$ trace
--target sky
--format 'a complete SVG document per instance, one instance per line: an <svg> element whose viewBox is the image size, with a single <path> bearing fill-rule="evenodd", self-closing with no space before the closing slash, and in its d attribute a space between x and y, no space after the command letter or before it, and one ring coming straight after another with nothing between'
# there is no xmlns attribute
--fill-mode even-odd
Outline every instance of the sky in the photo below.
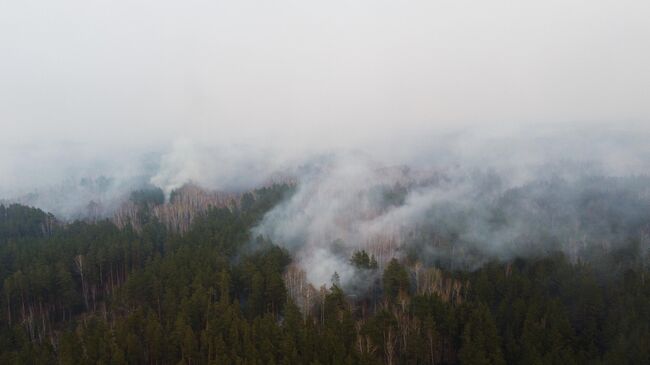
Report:
<svg viewBox="0 0 650 365"><path fill-rule="evenodd" d="M0 192L58 181L76 173L107 169L126 176L142 168L142 156L179 150L194 157L213 149L237 162L246 160L254 147L257 164L290 161L308 153L348 149L362 150L392 162L415 158L449 136L474 130L480 136L511 128L532 135L535 131L568 126L579 132L598 126L646 132L650 117L650 2L639 0L593 1L387 1L381 0L173 1L166 0L4 1L0 2Z"/></svg>

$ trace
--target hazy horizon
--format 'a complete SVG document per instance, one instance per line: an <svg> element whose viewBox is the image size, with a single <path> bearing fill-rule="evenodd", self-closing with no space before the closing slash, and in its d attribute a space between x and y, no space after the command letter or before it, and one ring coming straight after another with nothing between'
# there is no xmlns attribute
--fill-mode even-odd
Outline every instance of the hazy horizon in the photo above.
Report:
<svg viewBox="0 0 650 365"><path fill-rule="evenodd" d="M522 140L538 138L540 129L589 133L591 129L617 130L632 136L647 132L650 115L650 24L646 20L650 5L643 1L553 1L527 5L506 1L486 2L373 1L312 3L284 0L270 3L258 1L216 2L194 1L177 4L170 1L88 2L68 1L49 3L34 1L8 2L0 5L0 121L2 128L0 135L0 191L21 190L38 180L57 183L71 174L101 170L103 165L117 165L125 176L140 168L141 160L168 153L181 145L250 151L253 160L273 154L278 162L302 160L306 155L358 150L390 164L428 159L427 154L460 135L471 134L471 141L481 144L495 134ZM235 152L239 159L246 160L245 152Z"/></svg>
<svg viewBox="0 0 650 365"><path fill-rule="evenodd" d="M153 185L167 193L191 181L207 189L244 191L254 189L276 173L293 174L306 193L323 183L335 197L321 197L335 206L361 202L336 200L352 183L362 196L368 187L384 180L373 169L398 165L424 171L445 173L462 187L472 174L499 176L502 191L557 177L576 179L582 176L646 176L650 167L650 67L650 24L646 18L650 5L642 1L555 1L526 5L507 1L485 2L373 1L312 3L286 0L269 3L258 1L174 3L170 1L92 2L67 1L49 4L30 1L0 5L0 123L0 199L23 201L67 218L79 218L90 200L115 208L135 189ZM276 213L292 222L307 209L300 201L286 203L290 211ZM332 164L315 179L300 168L324 162ZM427 192L413 190L411 198L438 201ZM83 182L105 177L109 179L100 190ZM481 191L482 187L470 185L464 195ZM338 232L332 216L324 227ZM437 195L439 187L425 186Z"/></svg>

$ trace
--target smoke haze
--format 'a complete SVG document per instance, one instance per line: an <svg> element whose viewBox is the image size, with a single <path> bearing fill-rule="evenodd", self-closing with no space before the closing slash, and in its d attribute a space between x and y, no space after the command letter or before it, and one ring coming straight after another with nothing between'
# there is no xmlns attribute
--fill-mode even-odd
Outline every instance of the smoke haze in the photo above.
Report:
<svg viewBox="0 0 650 365"><path fill-rule="evenodd" d="M475 268L489 260L543 255L560 250L572 259L587 259L598 250L611 250L636 240L645 253L650 247L650 180L647 174L647 135L628 135L613 130L582 134L574 129L531 137L509 135L479 142L474 135L449 141L442 156L431 155L428 165L386 166L357 154L340 154L312 164L316 169L302 175L297 192L289 199L272 210L254 232L288 248L295 253L310 282L320 285L329 284L334 271L338 274L343 285L354 287L357 273L349 261L355 251L364 250L375 256L381 265L391 258L413 255L411 259L465 269Z"/></svg>
<svg viewBox="0 0 650 365"><path fill-rule="evenodd" d="M299 181L296 194L270 212L255 231L291 249L314 283L327 283L335 270L346 283L356 274L348 262L350 252L364 247L384 259L404 254L418 242L438 242L420 249L431 261L462 256L457 265L480 265L483 256L507 257L548 249L537 244L546 236L570 254L597 236L621 240L622 231L642 234L648 197L645 185L649 165L650 81L650 4L645 1L545 1L540 3L460 1L272 1L206 1L53 2L27 1L0 3L0 199L33 204L65 218L79 217L90 201L102 201L108 214L134 189L154 185L169 193L189 181L213 190L244 191L265 183L274 176L293 176ZM613 212L584 205L587 192L618 208ZM599 231L600 220L627 223Z"/></svg>

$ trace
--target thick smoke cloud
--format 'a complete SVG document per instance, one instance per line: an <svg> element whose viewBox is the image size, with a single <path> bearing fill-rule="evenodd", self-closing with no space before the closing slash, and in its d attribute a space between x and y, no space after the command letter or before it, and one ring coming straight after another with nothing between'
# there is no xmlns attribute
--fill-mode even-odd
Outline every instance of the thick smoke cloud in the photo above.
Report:
<svg viewBox="0 0 650 365"><path fill-rule="evenodd" d="M640 128L629 134L618 129L593 128L589 133L578 129L564 129L540 133L508 134L480 140L471 133L446 142L446 154L428 157L428 165L385 166L362 155L338 155L315 164L318 168L301 178L298 189L293 197L270 212L254 233L268 237L294 252L309 281L319 286L328 284L336 271L344 286L354 287L357 273L349 262L354 251L365 250L376 257L381 265L394 256L464 269L472 269L492 259L502 260L563 252L573 259L587 259L599 250L608 251L636 241L644 253L650 246L650 179L648 175L647 134Z"/></svg>
<svg viewBox="0 0 650 365"><path fill-rule="evenodd" d="M218 190L239 192L253 189L267 183L274 175L288 168L290 162L276 150L260 147L230 144L226 145L208 145L198 144L189 139L176 140L172 145L171 149L160 156L160 165L158 170L150 179L150 183L161 188L168 195L174 190L189 182L197 184L204 187Z"/></svg>

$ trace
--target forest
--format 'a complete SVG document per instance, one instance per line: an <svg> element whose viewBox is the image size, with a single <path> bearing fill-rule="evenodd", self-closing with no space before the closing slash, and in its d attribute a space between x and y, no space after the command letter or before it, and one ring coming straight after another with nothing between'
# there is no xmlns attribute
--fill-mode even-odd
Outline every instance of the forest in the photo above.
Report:
<svg viewBox="0 0 650 365"><path fill-rule="evenodd" d="M190 217L166 207L161 190L136 191L131 195L129 210L121 219L98 219L63 222L45 211L17 204L0 205L0 364L429 364L650 364L650 285L646 263L648 254L638 240L628 239L625 244L593 255L590 260L573 259L561 251L504 260L491 260L471 270L419 261L417 246L405 254L379 261L372 253L359 249L348 257L364 290L353 290L340 284L336 271L328 285L308 291L310 301L308 306L301 300L305 285L289 251L264 237L253 237L251 232L265 214L295 190L291 184L276 184L237 196L223 197L224 203L205 206ZM172 217L184 217L183 224L170 224Z"/></svg>

